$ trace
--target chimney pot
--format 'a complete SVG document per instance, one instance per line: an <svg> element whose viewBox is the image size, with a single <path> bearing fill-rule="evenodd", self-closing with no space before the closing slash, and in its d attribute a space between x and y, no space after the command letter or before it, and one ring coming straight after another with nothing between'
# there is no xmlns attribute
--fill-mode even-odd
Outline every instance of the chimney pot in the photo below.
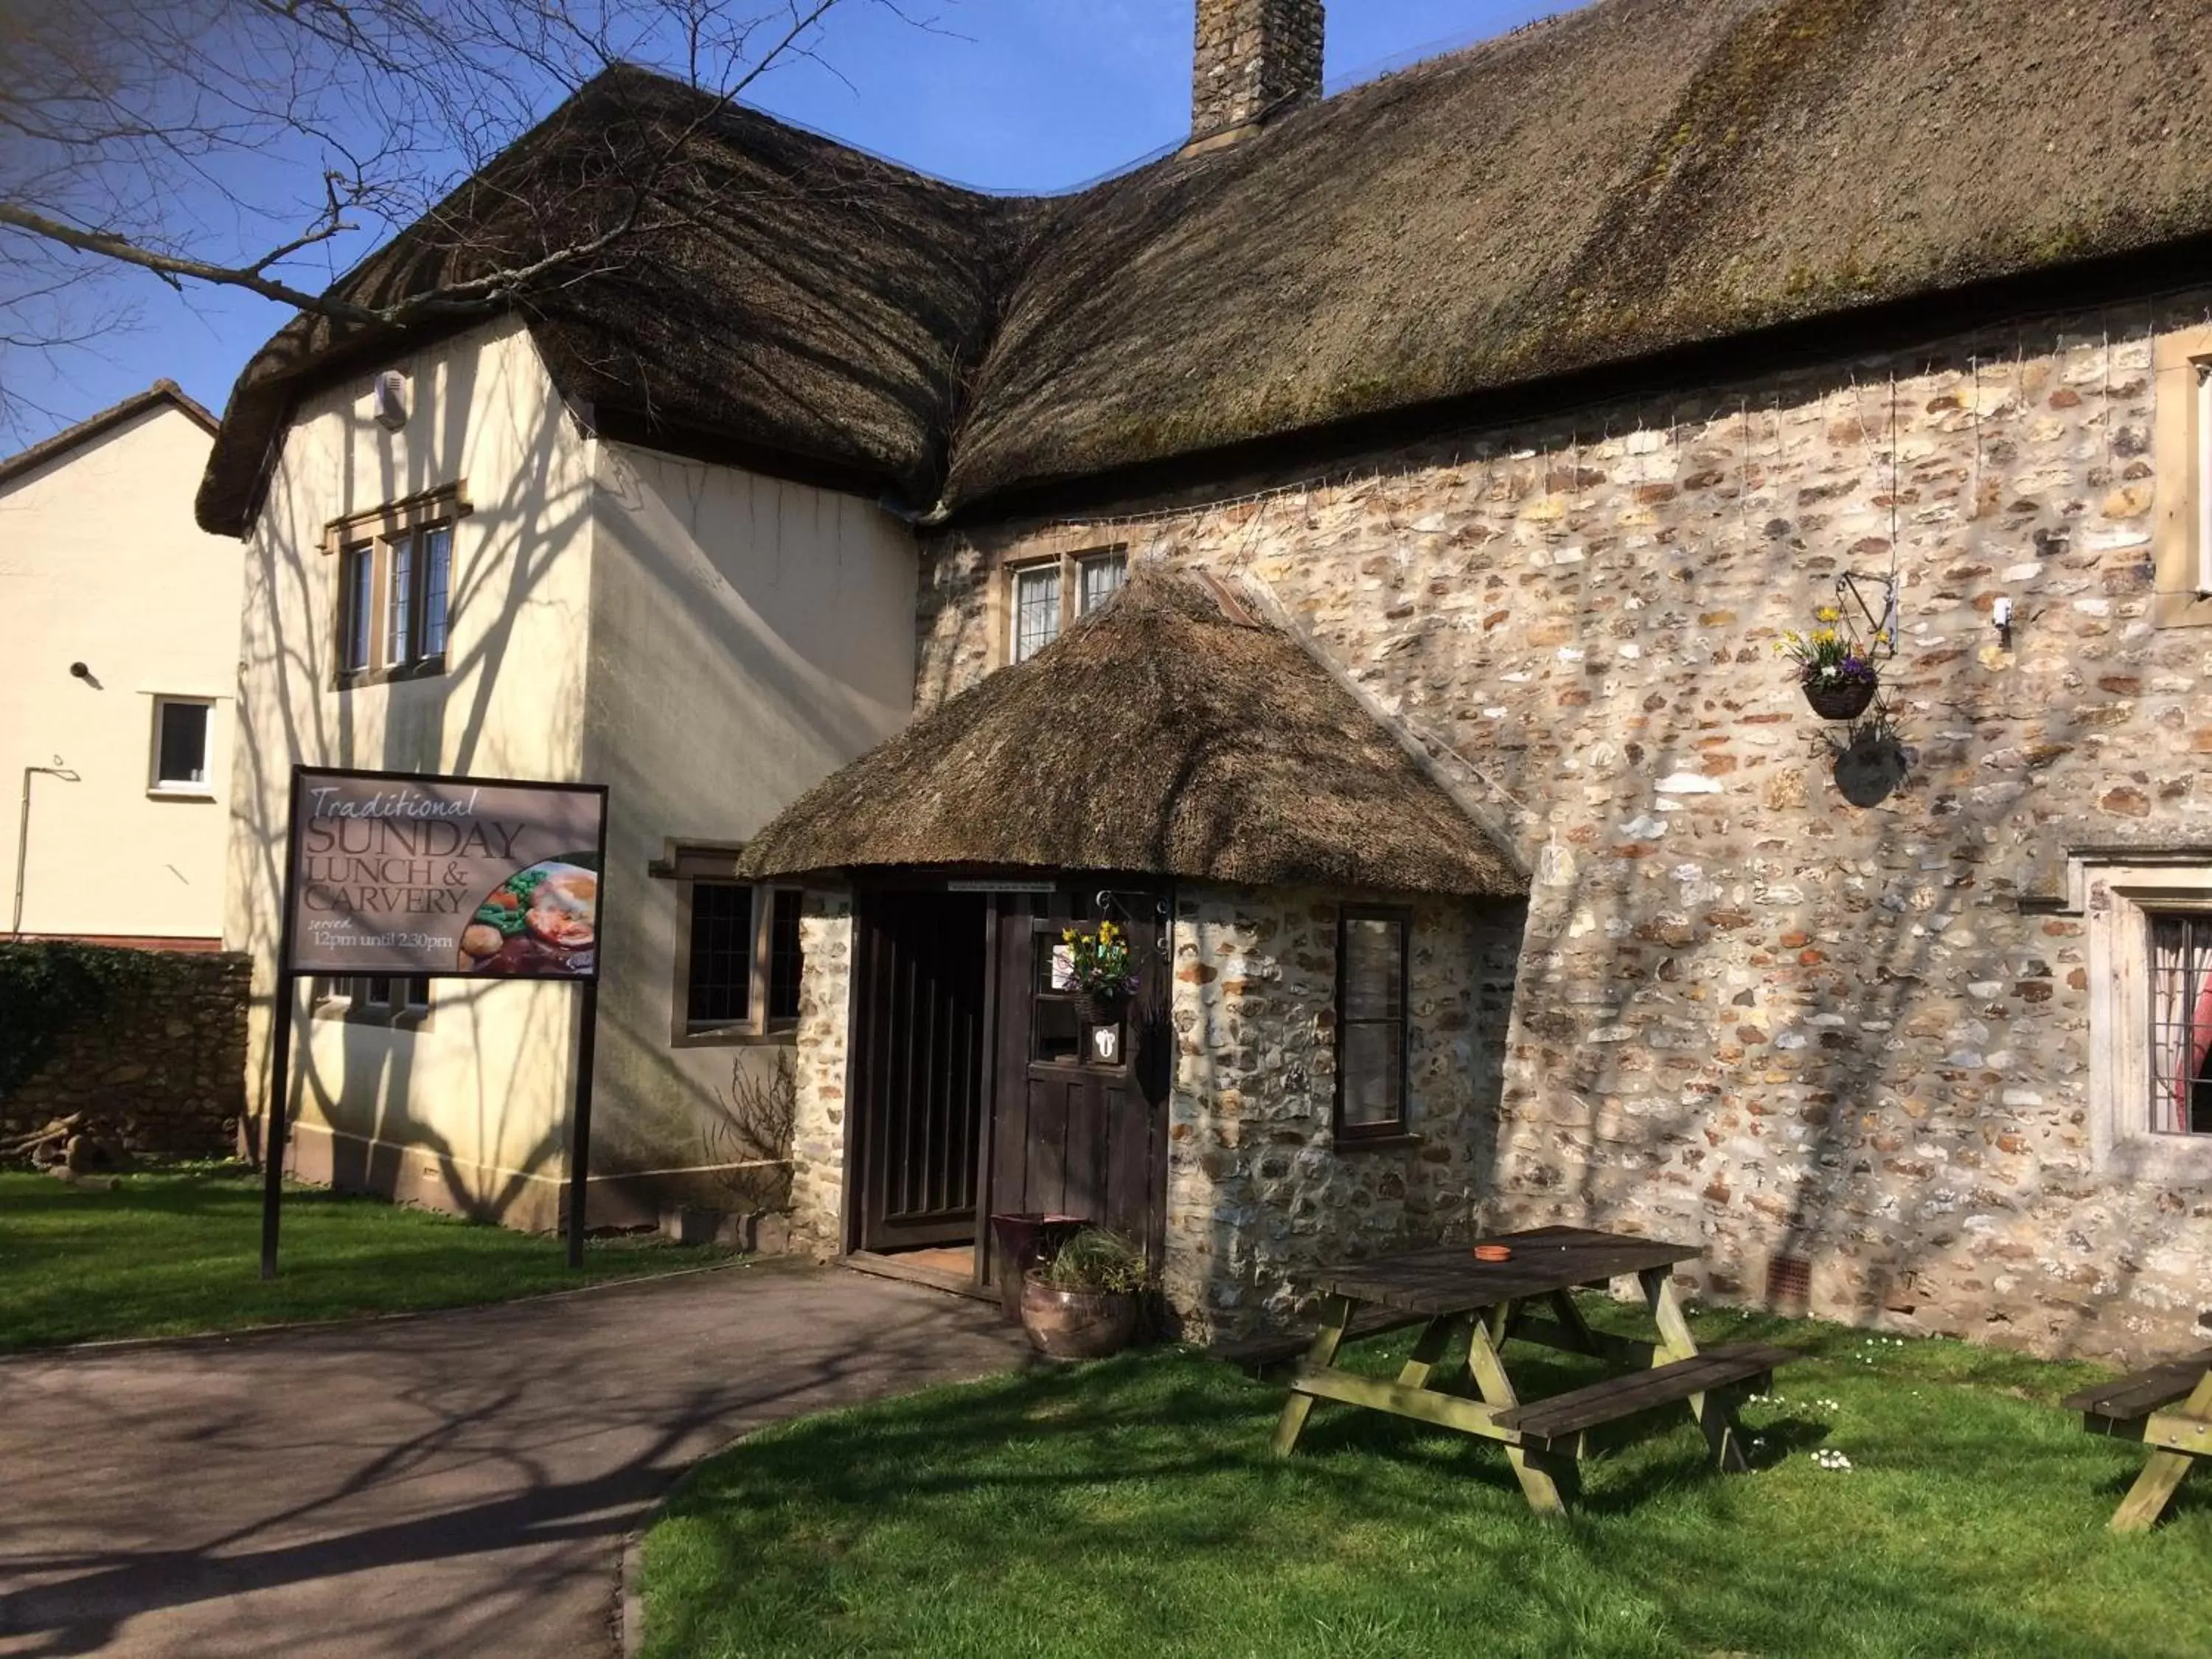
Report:
<svg viewBox="0 0 2212 1659"><path fill-rule="evenodd" d="M1194 64L1192 131L1187 151L1215 147L1249 135L1266 117L1288 104L1317 96L1321 88L1324 26L1322 0L1197 0Z"/></svg>

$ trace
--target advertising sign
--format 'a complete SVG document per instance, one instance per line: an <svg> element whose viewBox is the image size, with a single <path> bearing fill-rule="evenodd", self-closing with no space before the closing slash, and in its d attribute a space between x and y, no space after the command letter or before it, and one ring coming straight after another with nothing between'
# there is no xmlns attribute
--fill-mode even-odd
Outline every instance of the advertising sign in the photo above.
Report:
<svg viewBox="0 0 2212 1659"><path fill-rule="evenodd" d="M606 802L604 787L301 768L293 774L288 972L331 975L458 976L595 981Z"/></svg>

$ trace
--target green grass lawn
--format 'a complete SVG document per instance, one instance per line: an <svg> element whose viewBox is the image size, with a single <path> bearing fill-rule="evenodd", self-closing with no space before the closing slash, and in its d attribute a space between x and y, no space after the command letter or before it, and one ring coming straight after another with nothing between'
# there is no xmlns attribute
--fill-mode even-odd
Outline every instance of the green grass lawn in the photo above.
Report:
<svg viewBox="0 0 2212 1659"><path fill-rule="evenodd" d="M1767 1336L1818 1356L1778 1375L1776 1400L1747 1407L1744 1419L1765 1440L1748 1476L1716 1476L1683 1407L1658 1431L1585 1463L1583 1505L1565 1523L1533 1517L1495 1446L1346 1407L1321 1404L1294 1459L1277 1463L1267 1450L1282 1392L1213 1362L1173 1351L948 1389L774 1429L701 1466L645 1542L648 1659L736 1659L739 1656L1267 1656L1269 1659L1802 1656L1808 1659L2203 1656L2212 1652L2212 1480L2200 1474L2156 1533L2115 1538L2105 1523L2142 1462L2139 1449L2087 1436L2053 1401L2098 1373L1936 1340L1903 1345L1837 1328L1706 1313L1700 1337ZM1516 1343L1507 1359L1545 1393L1590 1373ZM1384 1337L1346 1351L1357 1369L1395 1370L1407 1341ZM1820 1449L1844 1453L1848 1473L1817 1465Z"/></svg>
<svg viewBox="0 0 2212 1659"><path fill-rule="evenodd" d="M583 1273L568 1271L560 1241L310 1188L289 1188L283 1207L279 1279L259 1279L260 1176L234 1166L198 1166L124 1176L112 1191L73 1186L40 1173L0 1170L0 1350L96 1340L175 1334L496 1301L615 1279L707 1264L727 1253L675 1247L657 1239L588 1240Z"/></svg>

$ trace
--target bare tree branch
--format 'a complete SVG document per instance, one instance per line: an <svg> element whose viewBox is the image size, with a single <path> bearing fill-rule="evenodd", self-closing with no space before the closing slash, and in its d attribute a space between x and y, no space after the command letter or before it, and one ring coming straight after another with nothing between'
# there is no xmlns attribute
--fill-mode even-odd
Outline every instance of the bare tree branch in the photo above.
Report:
<svg viewBox="0 0 2212 1659"><path fill-rule="evenodd" d="M819 62L823 24L834 10L875 4L904 18L895 0L0 0L0 306L9 320L0 350L52 352L88 338L69 312L73 292L96 311L104 285L152 278L177 289L237 289L344 325L391 325L486 312L619 268L629 244L683 211L665 198L672 172L763 76L786 62ZM705 94L678 120L640 118L625 153L599 155L589 177L484 167L586 82L624 63L659 70ZM402 291L374 295L334 289L335 279L373 246L403 230L426 253Z"/></svg>

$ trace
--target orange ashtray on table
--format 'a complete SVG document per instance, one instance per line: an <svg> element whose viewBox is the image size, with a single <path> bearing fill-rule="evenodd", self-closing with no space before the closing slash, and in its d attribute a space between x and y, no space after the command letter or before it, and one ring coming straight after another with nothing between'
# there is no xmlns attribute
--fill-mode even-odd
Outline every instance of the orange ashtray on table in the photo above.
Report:
<svg viewBox="0 0 2212 1659"><path fill-rule="evenodd" d="M1509 1246L1495 1243L1479 1243L1474 1246L1473 1254L1476 1260L1486 1262L1501 1262L1510 1260L1512 1252Z"/></svg>

